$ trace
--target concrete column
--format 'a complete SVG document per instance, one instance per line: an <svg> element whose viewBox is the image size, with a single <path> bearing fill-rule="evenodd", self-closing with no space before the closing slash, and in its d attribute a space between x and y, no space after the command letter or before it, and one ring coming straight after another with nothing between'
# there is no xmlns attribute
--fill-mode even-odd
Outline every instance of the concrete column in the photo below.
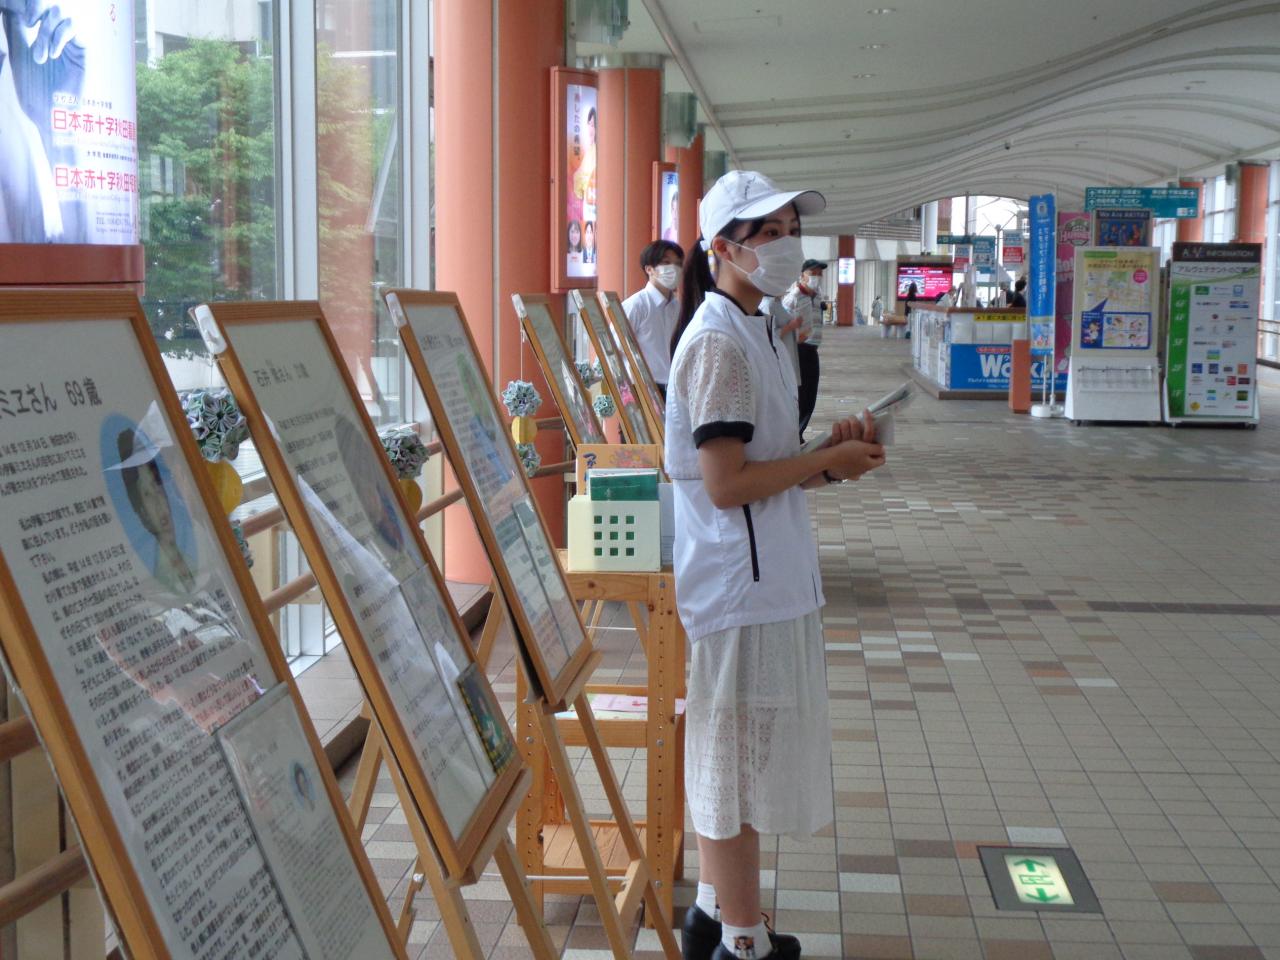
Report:
<svg viewBox="0 0 1280 960"><path fill-rule="evenodd" d="M1235 242L1265 243L1269 182L1270 161L1239 161L1239 175L1236 199Z"/></svg>
<svg viewBox="0 0 1280 960"><path fill-rule="evenodd" d="M1176 241L1181 242L1202 242L1204 230L1205 190L1205 178L1194 178L1186 177L1180 179L1179 186L1185 188L1196 187L1200 190L1197 212L1195 218L1183 218L1176 221Z"/></svg>
<svg viewBox="0 0 1280 960"><path fill-rule="evenodd" d="M549 184L551 179L550 68L564 61L564 5L562 0L524 0L520 4L488 0L436 0L435 36L436 180L442 187L435 194L437 231L436 287L458 293L483 360L498 390L515 377L532 381L544 397L550 397L531 349L521 344L519 323L509 298L512 292L539 293L548 290L551 260ZM451 579L484 583L490 578L489 563L465 509L445 511L445 571ZM560 540L564 524L564 483L557 477L535 480L534 489L553 536ZM545 462L558 462L564 455L563 437L548 431L539 437L538 448Z"/></svg>
<svg viewBox="0 0 1280 960"><path fill-rule="evenodd" d="M646 54L602 59L599 72L598 169L598 197L599 223L597 234L599 289L616 292L624 298L644 285L646 278L638 262L641 251L652 239L652 192L653 164L662 158L661 129L662 76L660 59Z"/></svg>
<svg viewBox="0 0 1280 960"><path fill-rule="evenodd" d="M855 284L837 284L837 324L841 326L853 326L855 317ZM838 237L837 244L837 258L851 258L855 256L855 237L851 235L843 235ZM838 272L838 263L835 268Z"/></svg>
<svg viewBox="0 0 1280 960"><path fill-rule="evenodd" d="M922 252L937 253L938 223L938 203L935 201L922 205L922 225L921 236Z"/></svg>
<svg viewBox="0 0 1280 960"><path fill-rule="evenodd" d="M688 148L667 148L667 161L677 164L680 191L678 215L679 219L678 235L680 244L688 256L696 243L699 233L697 217L698 207L703 191L705 138L700 131Z"/></svg>

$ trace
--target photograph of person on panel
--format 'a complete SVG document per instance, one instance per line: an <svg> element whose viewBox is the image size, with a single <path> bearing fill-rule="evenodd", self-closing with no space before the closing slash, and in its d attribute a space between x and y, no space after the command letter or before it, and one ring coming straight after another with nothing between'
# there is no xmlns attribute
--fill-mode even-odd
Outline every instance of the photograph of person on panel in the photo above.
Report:
<svg viewBox="0 0 1280 960"><path fill-rule="evenodd" d="M795 370L775 353L770 318L759 309L765 296L781 297L800 273L804 261L800 236L802 218L825 209L825 199L813 190L784 190L759 173L733 170L708 190L700 209L701 242L686 264L668 388L665 463L675 489L674 573L679 614L692 646L686 715L685 774L687 805L697 836L700 874L696 902L686 913L683 930L685 957L727 960L768 957L797 960L802 946L795 936L773 934L762 921L760 890L760 834L808 838L834 821L830 725L822 617L823 587L805 490L857 478L885 462L870 415L835 422L828 444L805 454L800 448ZM718 272L711 274L707 253L714 253Z"/></svg>

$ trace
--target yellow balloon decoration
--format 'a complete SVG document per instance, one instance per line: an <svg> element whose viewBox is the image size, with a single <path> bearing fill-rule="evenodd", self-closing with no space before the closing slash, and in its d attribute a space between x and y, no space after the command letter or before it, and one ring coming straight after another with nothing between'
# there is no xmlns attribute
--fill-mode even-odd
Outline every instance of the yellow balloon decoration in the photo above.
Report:
<svg viewBox="0 0 1280 960"><path fill-rule="evenodd" d="M234 467L227 461L205 462L223 510L229 515L240 503L244 485Z"/></svg>
<svg viewBox="0 0 1280 960"><path fill-rule="evenodd" d="M415 517L421 505L423 498L422 490L415 479L410 479L406 478L398 481L409 505L411 514Z"/></svg>
<svg viewBox="0 0 1280 960"><path fill-rule="evenodd" d="M525 444L534 442L538 429L537 422L532 416L518 416L512 419L511 430L514 441L518 444Z"/></svg>

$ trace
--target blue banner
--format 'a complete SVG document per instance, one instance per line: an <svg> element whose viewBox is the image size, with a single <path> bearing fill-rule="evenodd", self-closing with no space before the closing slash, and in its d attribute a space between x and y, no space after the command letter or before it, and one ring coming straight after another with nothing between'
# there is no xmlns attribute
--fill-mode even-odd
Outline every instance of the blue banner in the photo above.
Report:
<svg viewBox="0 0 1280 960"><path fill-rule="evenodd" d="M943 234L939 234L937 240L938 245L942 245L961 246L970 244L972 240L971 235L965 234L961 235Z"/></svg>
<svg viewBox="0 0 1280 960"><path fill-rule="evenodd" d="M1056 248L1056 212L1054 195L1046 194L1029 197L1029 217L1030 251L1028 259L1028 319L1030 327L1031 348L1034 355L1047 355L1053 353L1055 312Z"/></svg>
<svg viewBox="0 0 1280 960"><path fill-rule="evenodd" d="M1012 361L1011 347L1007 345L951 344L950 352L949 390L972 390L1009 391ZM1042 358L1032 361L1032 385L1043 385L1047 370L1047 359ZM1067 375L1063 373L1056 378L1055 389L1065 389Z"/></svg>
<svg viewBox="0 0 1280 960"><path fill-rule="evenodd" d="M1087 187L1085 193L1085 211L1091 212L1097 209L1150 209L1155 218L1195 218L1199 211L1199 188Z"/></svg>

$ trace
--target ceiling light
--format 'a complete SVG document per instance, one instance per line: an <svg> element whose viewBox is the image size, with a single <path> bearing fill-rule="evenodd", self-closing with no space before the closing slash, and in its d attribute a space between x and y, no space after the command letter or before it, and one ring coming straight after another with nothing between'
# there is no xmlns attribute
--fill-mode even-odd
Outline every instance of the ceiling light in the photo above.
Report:
<svg viewBox="0 0 1280 960"><path fill-rule="evenodd" d="M879 42L870 43L861 45L860 49L869 51L880 50L886 48L887 44Z"/></svg>
<svg viewBox="0 0 1280 960"><path fill-rule="evenodd" d="M873 73L859 73L853 75L852 79L868 79L873 78L877 75Z"/></svg>
<svg viewBox="0 0 1280 960"><path fill-rule="evenodd" d="M867 9L867 13L873 15L883 15L895 12L896 8L890 7L879 7L875 8Z"/></svg>

